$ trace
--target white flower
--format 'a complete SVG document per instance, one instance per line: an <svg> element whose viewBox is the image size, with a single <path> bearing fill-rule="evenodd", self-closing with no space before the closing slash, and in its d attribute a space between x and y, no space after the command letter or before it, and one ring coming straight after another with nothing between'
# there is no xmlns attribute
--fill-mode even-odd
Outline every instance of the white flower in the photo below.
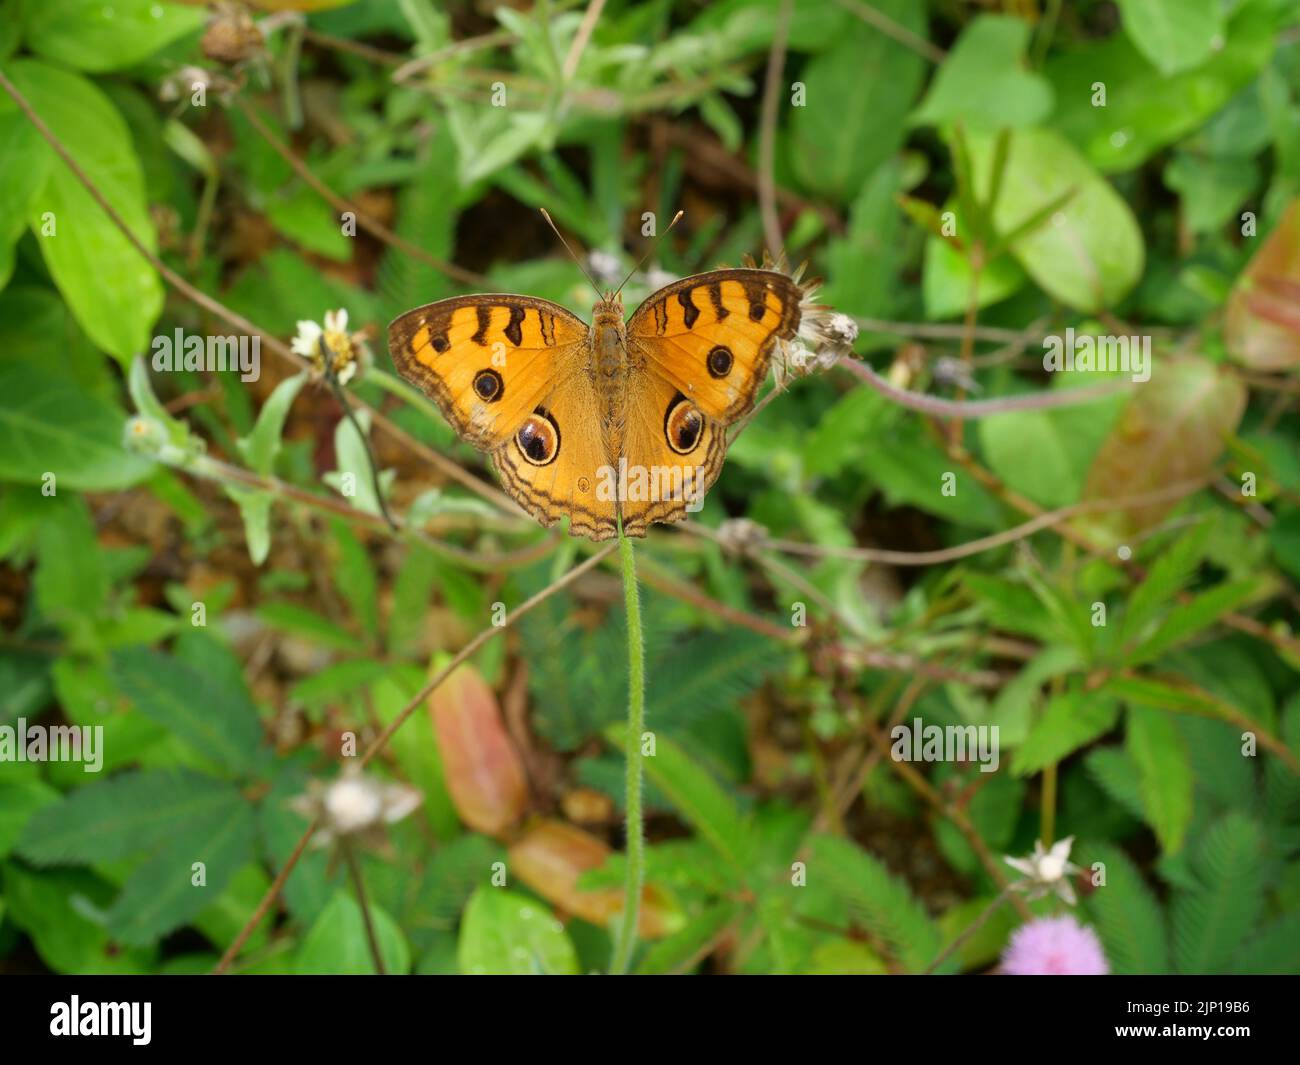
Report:
<svg viewBox="0 0 1300 1065"><path fill-rule="evenodd" d="M293 352L309 360L318 374L324 374L326 352L331 356L330 367L340 385L345 385L355 376L360 360L368 354L362 333L348 334L348 314L345 308L324 312L324 326L312 320L298 320L296 333L290 345Z"/></svg>
<svg viewBox="0 0 1300 1065"><path fill-rule="evenodd" d="M316 838L316 846L324 846L337 837L372 833L383 825L401 820L417 808L422 800L420 792L406 785L387 782L348 767L338 778L327 784L312 780L307 794L291 799L292 807L307 817L322 816L322 827Z"/></svg>
<svg viewBox="0 0 1300 1065"><path fill-rule="evenodd" d="M1080 868L1067 861L1075 838L1071 835L1055 843L1050 850L1045 850L1041 840L1035 841L1034 853L1026 858L1014 858L1004 855L1004 861L1022 875L1025 879L1012 886L1018 890L1026 891L1032 900L1053 892L1069 905L1075 905L1076 899L1069 878L1080 872Z"/></svg>

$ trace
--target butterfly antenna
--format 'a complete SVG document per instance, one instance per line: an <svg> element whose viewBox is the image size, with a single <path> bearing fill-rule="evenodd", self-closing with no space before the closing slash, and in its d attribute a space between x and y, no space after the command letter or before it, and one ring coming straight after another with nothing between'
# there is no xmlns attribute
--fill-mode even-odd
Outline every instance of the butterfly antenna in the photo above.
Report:
<svg viewBox="0 0 1300 1065"><path fill-rule="evenodd" d="M546 209L540 208L541 213L564 247L572 257L582 273L596 293L597 297L603 300L604 296L583 264L582 260L573 250L558 229Z"/></svg>
<svg viewBox="0 0 1300 1065"><path fill-rule="evenodd" d="M668 233L684 214L684 210L679 210L665 229L655 239L650 247L615 291L616 296L626 284L635 274L657 248L660 240Z"/></svg>

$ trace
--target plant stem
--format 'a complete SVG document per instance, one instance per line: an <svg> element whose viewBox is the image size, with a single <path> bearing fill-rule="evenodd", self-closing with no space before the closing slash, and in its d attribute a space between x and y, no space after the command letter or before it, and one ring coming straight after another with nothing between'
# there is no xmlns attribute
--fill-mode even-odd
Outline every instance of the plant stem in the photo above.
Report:
<svg viewBox="0 0 1300 1065"><path fill-rule="evenodd" d="M635 945L644 873L644 839L642 805L642 770L641 747L644 724L644 643L633 544L623 533L620 518L619 527L619 546L623 578L627 627L629 671L629 702L625 747L626 769L626 868L625 897L620 928L616 936L610 973L623 974L628 970Z"/></svg>
<svg viewBox="0 0 1300 1065"><path fill-rule="evenodd" d="M352 881L373 961L378 975L387 975L364 887L364 881L361 869L350 840L340 836L339 845Z"/></svg>

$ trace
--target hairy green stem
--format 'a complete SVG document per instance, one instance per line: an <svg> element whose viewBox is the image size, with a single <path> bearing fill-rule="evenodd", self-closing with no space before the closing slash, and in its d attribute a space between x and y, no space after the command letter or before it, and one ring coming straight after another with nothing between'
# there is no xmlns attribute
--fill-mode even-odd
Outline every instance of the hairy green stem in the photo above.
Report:
<svg viewBox="0 0 1300 1065"><path fill-rule="evenodd" d="M641 739L644 728L644 642L633 545L623 533L620 519L619 528L619 545L624 588L629 662L629 695L627 728L625 746L626 768L626 861L625 898L620 927L616 935L611 970L612 974L623 974L628 970L635 945L644 873L644 839L642 805L642 772Z"/></svg>

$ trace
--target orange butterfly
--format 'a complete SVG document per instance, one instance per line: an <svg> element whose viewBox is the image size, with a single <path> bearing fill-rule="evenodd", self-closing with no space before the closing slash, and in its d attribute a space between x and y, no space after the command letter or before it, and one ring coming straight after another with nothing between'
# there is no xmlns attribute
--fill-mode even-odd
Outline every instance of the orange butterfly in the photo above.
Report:
<svg viewBox="0 0 1300 1065"><path fill-rule="evenodd" d="M567 515L571 534L601 541L615 536L620 518L626 535L643 537L650 522L676 522L698 507L720 472L727 445L725 429L751 410L779 342L793 340L800 326L802 289L789 275L767 269L724 269L688 277L655 292L626 321L620 292L605 293L595 306L590 327L559 304L523 295L474 295L449 298L411 310L394 320L388 329L389 350L400 373L436 401L448 421L466 441L490 454L506 491L545 527Z"/></svg>

